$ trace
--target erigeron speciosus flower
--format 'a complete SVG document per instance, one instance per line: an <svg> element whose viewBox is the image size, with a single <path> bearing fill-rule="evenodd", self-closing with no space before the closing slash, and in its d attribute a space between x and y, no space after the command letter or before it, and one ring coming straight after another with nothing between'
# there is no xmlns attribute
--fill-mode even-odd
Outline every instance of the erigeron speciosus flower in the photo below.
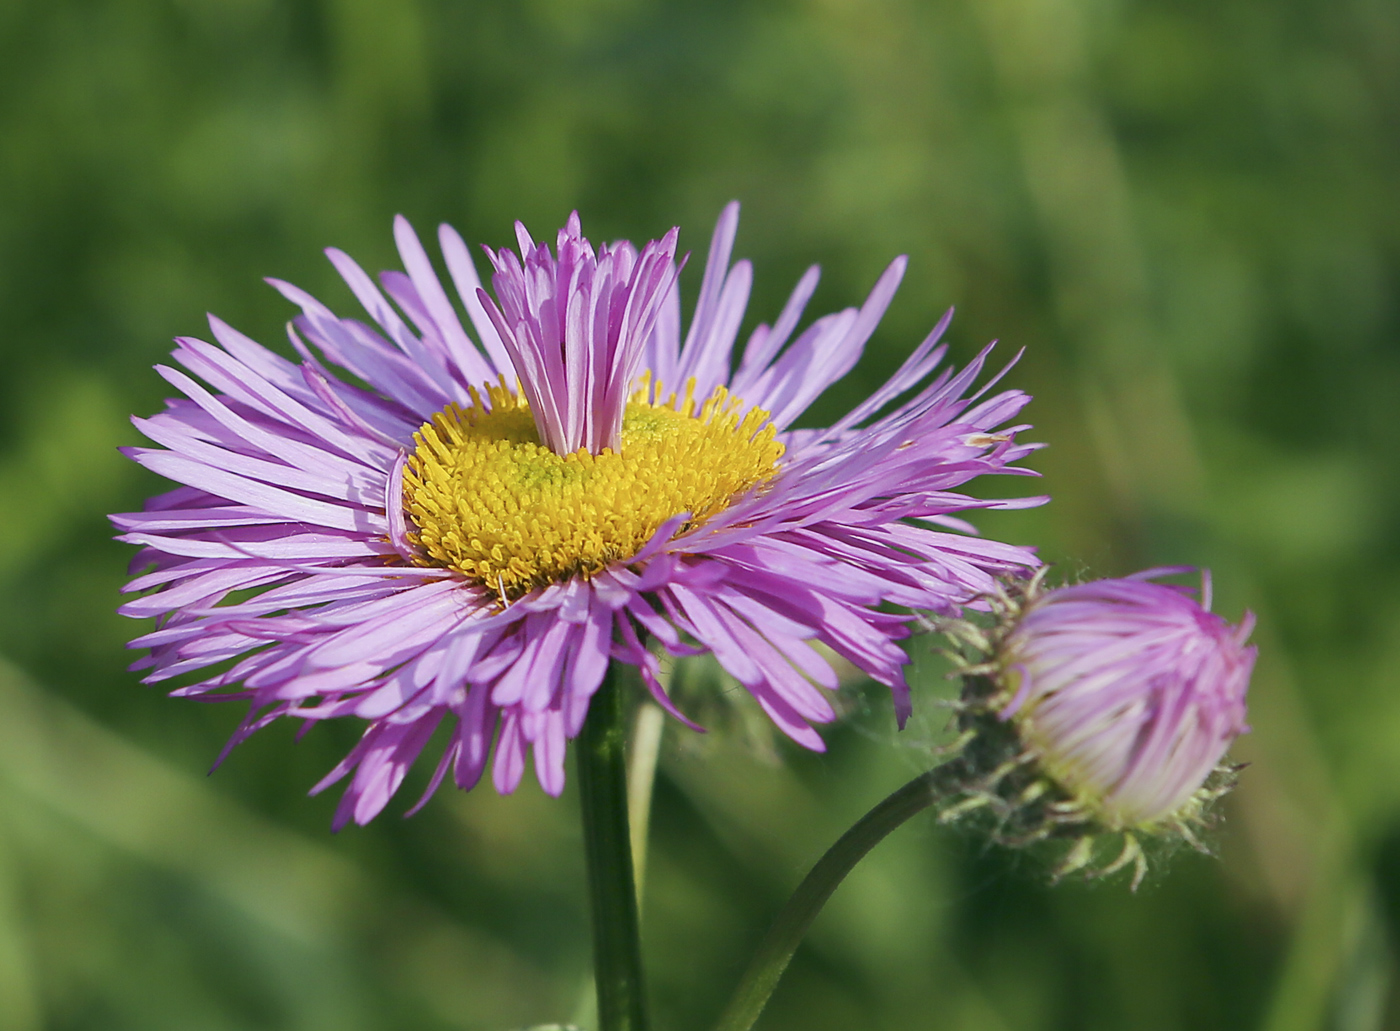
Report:
<svg viewBox="0 0 1400 1031"><path fill-rule="evenodd" d="M836 677L818 642L891 689L899 722L910 712L901 640L914 610L952 611L992 589L996 577L1036 566L1032 552L972 535L955 513L1039 502L973 500L956 489L981 474L1011 472L1032 447L1014 439L1025 393L974 389L986 352L959 373L941 367L946 316L884 386L827 429L793 429L804 409L855 365L905 272L902 257L885 271L864 303L798 327L818 274L809 270L774 323L759 325L735 352L753 270L730 259L739 211L731 204L718 221L693 319L682 336L675 230L639 249L625 242L593 248L571 216L552 253L517 225L520 253L490 252L494 297L481 287L465 244L449 226L438 233L455 302L407 221L394 223L403 268L373 279L341 251L327 252L370 318L343 318L293 285L272 281L302 312L288 328L300 362L287 360L211 316L214 343L183 337L162 376L184 396L137 425L158 447L128 449L131 458L181 485L113 521L139 549L124 613L158 621L136 640L149 683L204 672L173 694L251 704L229 747L276 718L362 720L363 739L315 790L350 777L334 823L366 822L380 812L440 725L450 727L423 802L446 776L469 789L490 764L498 791L514 790L530 757L546 792L562 791L565 754L610 663L634 665L657 702L684 721L659 682L656 647L675 655L709 650L788 736L814 750L824 747L812 725L831 720Z"/></svg>

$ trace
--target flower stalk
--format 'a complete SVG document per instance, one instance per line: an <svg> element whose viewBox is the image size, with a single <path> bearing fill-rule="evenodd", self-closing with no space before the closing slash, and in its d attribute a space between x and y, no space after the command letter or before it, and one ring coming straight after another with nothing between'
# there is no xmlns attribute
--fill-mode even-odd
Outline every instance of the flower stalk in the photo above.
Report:
<svg viewBox="0 0 1400 1031"><path fill-rule="evenodd" d="M856 823L822 856L791 896L770 927L716 1027L716 1031L749 1031L757 1020L818 913L850 871L871 849L907 820L937 802L944 795L948 773L946 764L921 774L883 800Z"/></svg>
<svg viewBox="0 0 1400 1031"><path fill-rule="evenodd" d="M628 800L633 868L639 911L644 903L651 805L666 715L659 705L644 700L637 709L633 723L628 759Z"/></svg>
<svg viewBox="0 0 1400 1031"><path fill-rule="evenodd" d="M578 742L577 763L592 925L599 1031L646 1031L647 1024L640 943L639 914L634 880L629 825L626 757L627 709L616 663L611 665L593 699Z"/></svg>

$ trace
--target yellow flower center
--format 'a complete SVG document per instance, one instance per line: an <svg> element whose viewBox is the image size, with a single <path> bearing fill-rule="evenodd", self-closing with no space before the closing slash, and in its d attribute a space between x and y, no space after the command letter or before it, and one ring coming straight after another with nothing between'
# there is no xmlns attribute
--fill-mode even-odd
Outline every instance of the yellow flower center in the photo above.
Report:
<svg viewBox="0 0 1400 1031"><path fill-rule="evenodd" d="M578 451L560 456L541 444L527 401L501 386L488 388L489 408L474 389L469 408L451 404L415 433L416 448L404 470L404 506L410 522L408 538L419 549L422 564L452 569L486 586L505 600L550 583L593 574L635 555L667 520L683 511L691 514L678 535L696 527L727 507L739 495L772 479L783 451L766 412L755 408L741 415L742 403L720 387L697 409L690 387L679 403L674 392L666 402L650 403L650 386L644 383L627 404L621 434L621 453Z"/></svg>

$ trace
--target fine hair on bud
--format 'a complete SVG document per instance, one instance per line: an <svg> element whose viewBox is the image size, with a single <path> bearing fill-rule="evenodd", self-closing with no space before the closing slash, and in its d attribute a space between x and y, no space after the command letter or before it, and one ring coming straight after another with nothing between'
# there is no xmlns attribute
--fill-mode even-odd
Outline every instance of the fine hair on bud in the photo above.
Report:
<svg viewBox="0 0 1400 1031"><path fill-rule="evenodd" d="M945 770L946 799L939 809L941 821L968 824L1001 846L1050 852L1054 882L1074 873L1096 879L1129 869L1134 891L1146 876L1149 855L1182 844L1207 852L1200 833L1214 821L1213 803L1233 787L1239 768L1224 759L1231 742L1246 730L1245 699L1257 649L1246 643L1255 621L1248 612L1237 626L1210 611L1210 575L1203 572L1200 592L1156 580L1193 569L1173 567L1050 589L1044 587L1044 567L1031 579L1009 579L989 598L991 621L936 620L931 623L956 645L949 653L962 684L953 719L957 734Z"/></svg>

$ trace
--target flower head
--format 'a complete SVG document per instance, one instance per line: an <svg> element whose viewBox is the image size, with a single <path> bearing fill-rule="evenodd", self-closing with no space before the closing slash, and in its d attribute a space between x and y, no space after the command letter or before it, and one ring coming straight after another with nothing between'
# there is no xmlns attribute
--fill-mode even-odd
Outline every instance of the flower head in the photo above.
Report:
<svg viewBox="0 0 1400 1031"><path fill-rule="evenodd" d="M951 612L991 590L996 577L1036 565L1030 551L976 538L954 512L1039 502L973 500L955 489L981 473L1012 472L1034 445L1017 444L1012 420L1029 398L1017 391L971 393L986 352L960 373L938 372L946 317L881 389L829 429L793 430L805 407L854 365L895 291L905 262L891 264L862 307L825 316L796 332L818 274L810 269L775 322L758 326L732 361L752 277L748 262L730 263L738 205L721 215L691 325L682 340L675 231L638 249L625 242L593 248L572 216L550 252L517 226L521 253L491 252L493 296L483 289L461 237L444 225L438 239L472 337L408 222L394 224L404 268L372 279L341 251L327 252L371 319L341 318L295 286L272 281L302 312L288 328L299 364L278 356L211 316L215 344L183 337L162 375L185 396L137 426L160 447L130 449L131 458L182 485L113 521L140 550L125 614L157 617L157 628L135 640L150 682L197 672L175 695L247 699L252 709L229 746L275 718L364 720L364 738L318 788L351 776L335 822L367 821L383 808L440 724L450 727L425 800L447 774L468 789L490 764L498 790L514 790L530 756L545 791L562 791L565 741L576 735L609 662L633 664L658 702L685 721L661 687L656 646L673 655L710 651L788 736L815 750L823 745L811 724L830 720L836 678L818 643L891 688L901 723L909 709L902 648L912 609Z"/></svg>
<svg viewBox="0 0 1400 1031"><path fill-rule="evenodd" d="M1192 826L1199 823L1207 803L1230 787L1233 769L1220 763L1231 742L1245 730L1245 697L1257 650L1245 644L1254 623L1251 614L1237 627L1209 611L1209 577L1204 575L1203 603L1186 588L1152 582L1153 578L1185 569L1158 569L1123 579L1109 579L1041 591L1039 577L1000 596L1001 621L988 639L970 625L949 625L954 635L984 646L983 661L966 669L960 720L967 749L961 798L949 811L968 812L987 806L1000 814L996 837L1010 845L1057 836L1074 842L1058 873L1093 867L1096 835L1122 835L1117 859L1095 872L1107 874L1133 861L1138 882L1146 866L1137 838L1146 835L1178 835L1195 844Z"/></svg>

